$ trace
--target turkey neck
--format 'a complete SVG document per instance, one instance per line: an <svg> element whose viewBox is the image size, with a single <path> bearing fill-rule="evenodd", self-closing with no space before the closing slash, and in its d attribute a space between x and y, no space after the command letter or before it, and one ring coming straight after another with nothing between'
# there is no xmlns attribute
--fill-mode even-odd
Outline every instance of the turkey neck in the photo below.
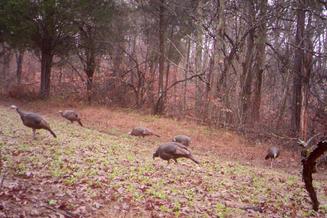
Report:
<svg viewBox="0 0 327 218"><path fill-rule="evenodd" d="M17 107L16 110L21 117L23 117L26 113L22 111Z"/></svg>

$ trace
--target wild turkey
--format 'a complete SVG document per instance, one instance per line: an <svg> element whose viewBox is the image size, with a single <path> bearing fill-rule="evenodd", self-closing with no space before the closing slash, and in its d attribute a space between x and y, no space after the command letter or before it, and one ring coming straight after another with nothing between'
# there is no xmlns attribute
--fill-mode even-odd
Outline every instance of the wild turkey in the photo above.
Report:
<svg viewBox="0 0 327 218"><path fill-rule="evenodd" d="M132 131L131 131L127 134L134 136L142 136L142 137L154 135L155 136L160 137L160 136L152 132L150 129L142 127L135 127L137 128L133 128Z"/></svg>
<svg viewBox="0 0 327 218"><path fill-rule="evenodd" d="M270 167L272 168L273 162L274 159L278 158L278 157L280 153L279 149L276 147L272 147L268 149L267 154L265 158L265 160L270 159L271 159L271 163Z"/></svg>
<svg viewBox="0 0 327 218"><path fill-rule="evenodd" d="M32 128L33 132L33 139L35 139L35 135L36 129L43 129L48 130L56 139L56 134L51 130L49 125L39 114L31 112L24 112L20 110L17 106L13 105L12 104L11 108L16 110L20 116L22 121L25 126Z"/></svg>
<svg viewBox="0 0 327 218"><path fill-rule="evenodd" d="M156 159L154 158L159 157L164 160L167 160L169 165L169 162L172 158L177 164L177 159L182 157L190 159L196 163L199 164L199 162L193 158L193 157L191 153L186 146L183 145L179 143L173 142L168 142L170 143L161 144L153 155L153 159Z"/></svg>
<svg viewBox="0 0 327 218"><path fill-rule="evenodd" d="M61 115L63 117L70 121L72 124L75 120L76 121L78 122L80 126L84 126L83 125L79 116L78 113L73 110L67 110L63 111L59 111L59 112Z"/></svg>
<svg viewBox="0 0 327 218"><path fill-rule="evenodd" d="M172 141L175 142L181 143L182 144L186 146L189 146L191 142L191 138L189 136L183 135L178 135L174 137Z"/></svg>

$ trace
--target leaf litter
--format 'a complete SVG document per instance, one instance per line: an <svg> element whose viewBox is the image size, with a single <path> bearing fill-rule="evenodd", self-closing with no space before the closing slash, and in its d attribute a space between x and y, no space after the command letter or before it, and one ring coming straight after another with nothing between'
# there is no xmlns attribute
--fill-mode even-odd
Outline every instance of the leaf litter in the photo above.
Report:
<svg viewBox="0 0 327 218"><path fill-rule="evenodd" d="M325 217L327 200L326 193L326 178L315 182L323 209L318 213L313 213L308 197L298 173L291 175L282 171L253 166L244 165L240 163L226 160L214 154L206 153L202 155L201 148L193 153L200 159L201 163L199 167L187 160L180 160L178 164L167 165L163 160L152 160L152 154L159 142L152 139L140 139L131 137L115 129L115 135L103 133L94 129L82 128L78 126L69 124L60 118L53 116L47 118L58 135L58 139L54 139L44 131L39 131L36 140L31 140L31 130L23 126L17 114L0 105L1 147L2 157L6 174L3 186L0 192L0 216L11 216L18 215L22 217L34 216L47 217L106 217L110 214L119 216L188 217L279 217L283 216L296 217Z"/></svg>

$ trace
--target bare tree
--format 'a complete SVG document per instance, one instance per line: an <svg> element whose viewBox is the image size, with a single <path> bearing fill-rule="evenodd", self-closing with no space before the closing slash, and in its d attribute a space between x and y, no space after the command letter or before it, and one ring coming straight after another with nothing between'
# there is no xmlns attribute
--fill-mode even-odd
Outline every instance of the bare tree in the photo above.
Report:
<svg viewBox="0 0 327 218"><path fill-rule="evenodd" d="M305 0L298 0L297 11L296 9L297 24L295 42L296 47L295 52L293 72L293 83L292 106L292 118L291 122L292 126L292 129L295 134L298 134L299 129L300 125L301 101L302 78L303 71L304 43L305 16Z"/></svg>
<svg viewBox="0 0 327 218"><path fill-rule="evenodd" d="M259 122L260 120L260 112L262 89L263 74L264 70L265 58L266 36L267 32L267 6L268 2L267 0L263 0L258 3L259 5L259 14L257 18L258 27L256 29L257 37L255 41L255 61L253 69L254 71L254 91L252 109L252 117L251 121L255 122Z"/></svg>
<svg viewBox="0 0 327 218"><path fill-rule="evenodd" d="M246 0L245 7L246 5L246 16L248 19L248 23L249 33L247 37L246 47L246 51L245 55L244 62L242 62L241 88L241 103L242 123L244 124L248 122L251 118L250 111L251 97L253 77L252 65L254 56L254 38L255 30L253 27L255 20L254 2L251 0Z"/></svg>

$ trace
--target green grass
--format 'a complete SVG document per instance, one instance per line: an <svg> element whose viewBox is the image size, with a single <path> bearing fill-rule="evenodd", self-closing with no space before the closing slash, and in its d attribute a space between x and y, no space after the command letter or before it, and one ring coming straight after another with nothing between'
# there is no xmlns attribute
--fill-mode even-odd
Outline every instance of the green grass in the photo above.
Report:
<svg viewBox="0 0 327 218"><path fill-rule="evenodd" d="M311 206L308 201L308 197L300 177L269 169L246 166L232 161L226 162L215 155L197 156L202 165L197 166L188 160L181 160L178 165L174 164L167 166L166 162L158 159L152 161L152 154L157 145L127 135L118 129L108 131L116 134L107 134L94 130L70 124L59 117L53 116L47 116L48 121L59 138L54 139L49 133L43 130L38 131L37 140L32 140L32 131L23 126L17 113L4 107L0 106L0 124L3 135L0 142L3 160L12 180L18 180L32 172L34 177L28 178L31 186L40 186L44 190L39 199L47 199L48 205L55 206L64 201L69 202L71 212L82 205L88 206L100 202L104 207L110 207L112 201L123 207L127 204L135 210L146 215L148 210L164 216L221 217L244 217L250 214L256 217L290 217L293 209L298 217L312 216ZM317 216L322 216L326 211L326 197L323 192L325 181L319 181L314 183L318 188L318 194L322 204L321 211ZM263 213L243 210L244 206L259 206L263 207ZM144 116L143 121L156 122L157 117ZM92 216L93 210L88 210L83 216ZM115 213L122 213L118 208ZM209 134L212 130L206 129ZM195 153L201 154L199 150Z"/></svg>

